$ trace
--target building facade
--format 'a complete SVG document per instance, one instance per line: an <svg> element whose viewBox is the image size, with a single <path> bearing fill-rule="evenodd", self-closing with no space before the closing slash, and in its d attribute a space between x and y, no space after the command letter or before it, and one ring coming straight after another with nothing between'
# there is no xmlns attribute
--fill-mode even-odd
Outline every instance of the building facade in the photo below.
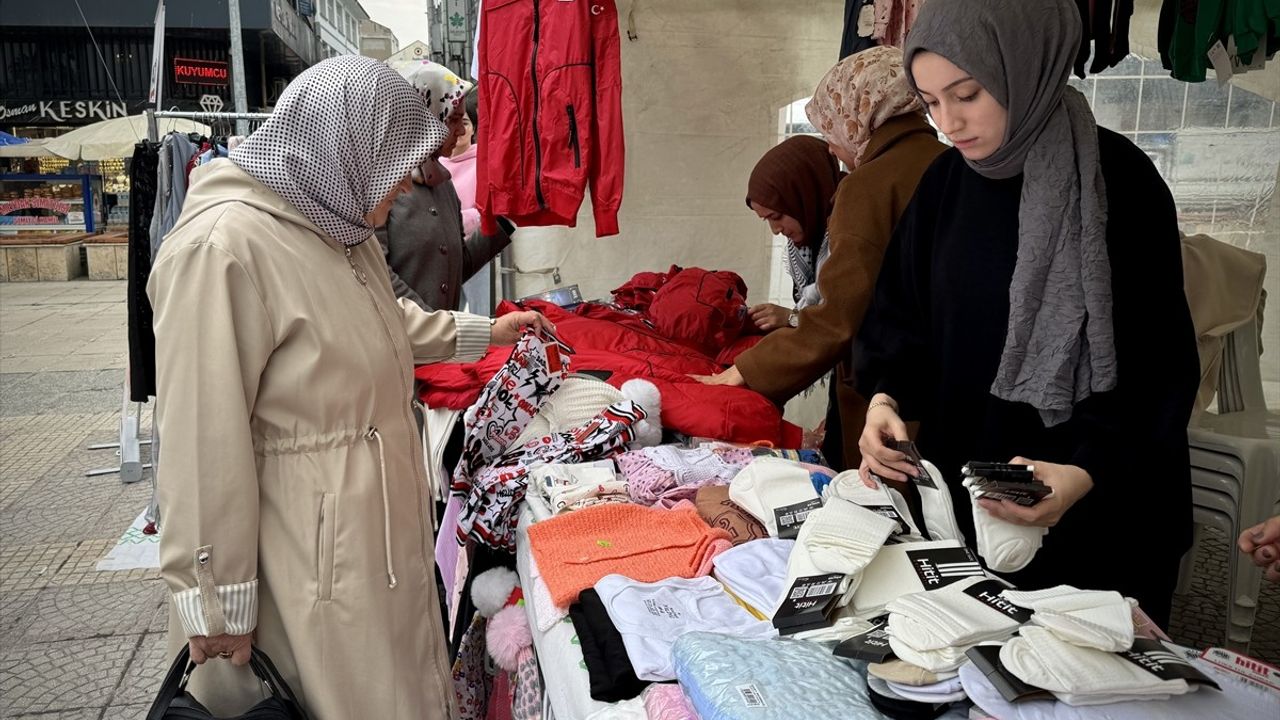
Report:
<svg viewBox="0 0 1280 720"><path fill-rule="evenodd" d="M358 0L313 0L316 6L315 18L321 59L338 55L353 54L360 54L360 24L369 20L369 16Z"/></svg>
<svg viewBox="0 0 1280 720"><path fill-rule="evenodd" d="M4 2L4 21L0 31L0 129L29 137L57 134L67 128L137 113L149 108L156 0L120 0L78 4L85 14L83 23L75 0L41 0L37 2ZM162 108L192 111L233 108L227 5L203 0L166 0L165 44L161 70L163 79ZM291 78L321 58L313 19L304 15L314 0L258 0L241 2L241 21L247 101L250 111L270 109Z"/></svg>
<svg viewBox="0 0 1280 720"><path fill-rule="evenodd" d="M471 77L471 68L480 0L429 0L428 14L429 18L428 28L431 59L448 67L463 77Z"/></svg>
<svg viewBox="0 0 1280 720"><path fill-rule="evenodd" d="M360 54L382 61L386 61L391 56L399 51L399 42L396 36L390 29L371 20L365 20L360 23Z"/></svg>

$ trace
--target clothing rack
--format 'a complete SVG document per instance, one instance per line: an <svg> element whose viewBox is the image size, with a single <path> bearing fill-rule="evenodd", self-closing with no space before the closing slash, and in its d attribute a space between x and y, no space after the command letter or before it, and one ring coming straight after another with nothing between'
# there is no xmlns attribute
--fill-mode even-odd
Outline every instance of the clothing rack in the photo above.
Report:
<svg viewBox="0 0 1280 720"><path fill-rule="evenodd" d="M147 118L148 138L152 143L160 140L156 118L174 118L195 120L210 125L215 134L226 135L238 134L247 135L263 123L271 115L267 113L232 113L210 112L160 111L147 110L145 113Z"/></svg>
<svg viewBox="0 0 1280 720"><path fill-rule="evenodd" d="M126 369L123 385L123 397L118 442L91 446L91 450L115 449L120 459L120 467L91 470L86 475L91 477L119 473L124 484L135 483L142 479L143 471L158 465L159 441L154 415L150 427L150 440L141 440L140 436L144 402L131 403L129 373ZM157 119L164 118L190 119L207 124L214 135L248 134L270 117L270 113L232 113L165 111L146 110L148 142L157 143L161 140ZM155 479L153 470L151 480L153 487L153 496L145 517L151 523L158 523L158 511L154 489ZM152 463L146 464L141 463L140 450L141 445L151 445Z"/></svg>

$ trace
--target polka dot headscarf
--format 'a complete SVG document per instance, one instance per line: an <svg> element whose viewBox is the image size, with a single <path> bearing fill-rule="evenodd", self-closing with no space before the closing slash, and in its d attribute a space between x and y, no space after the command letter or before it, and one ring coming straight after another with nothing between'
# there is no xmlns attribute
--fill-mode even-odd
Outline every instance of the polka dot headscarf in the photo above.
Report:
<svg viewBox="0 0 1280 720"><path fill-rule="evenodd" d="M406 176L446 140L447 128L428 114L421 96L397 73L381 62L361 56L340 56L323 61L305 71L286 88L269 119L230 154L231 161L285 199L325 233L345 246L357 245L371 236L373 229L364 219Z"/></svg>

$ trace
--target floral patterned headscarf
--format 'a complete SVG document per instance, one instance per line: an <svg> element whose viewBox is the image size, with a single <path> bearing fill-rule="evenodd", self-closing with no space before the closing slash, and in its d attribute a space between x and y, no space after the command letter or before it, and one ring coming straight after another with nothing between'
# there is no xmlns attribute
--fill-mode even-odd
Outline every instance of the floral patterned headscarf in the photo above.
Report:
<svg viewBox="0 0 1280 720"><path fill-rule="evenodd" d="M431 113L441 121L447 123L448 117L463 100L472 87L471 83L462 79L446 67L437 63L422 59L403 66L397 66L397 70L422 96L426 102Z"/></svg>
<svg viewBox="0 0 1280 720"><path fill-rule="evenodd" d="M855 167L860 163L874 131L888 120L902 114L923 112L923 105L915 91L910 86L903 65L903 53L894 47L876 47L855 54L841 61L825 75L806 108L807 117L829 142L844 150L854 161Z"/></svg>

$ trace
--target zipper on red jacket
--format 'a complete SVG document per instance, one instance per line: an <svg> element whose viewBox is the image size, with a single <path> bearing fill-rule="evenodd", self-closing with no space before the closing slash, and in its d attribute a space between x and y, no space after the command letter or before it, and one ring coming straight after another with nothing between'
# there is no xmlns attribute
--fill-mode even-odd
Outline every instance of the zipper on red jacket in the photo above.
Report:
<svg viewBox="0 0 1280 720"><path fill-rule="evenodd" d="M540 38L540 12L538 0L533 0L533 47L531 72L534 104L533 109L532 129L535 152L535 195L540 210L546 210L547 207L541 186L541 151L538 124L540 101L537 74L537 61Z"/></svg>
<svg viewBox="0 0 1280 720"><path fill-rule="evenodd" d="M581 157L580 144L576 116L573 104L568 104L566 108L569 126L569 141L574 157L574 169L581 168Z"/></svg>

